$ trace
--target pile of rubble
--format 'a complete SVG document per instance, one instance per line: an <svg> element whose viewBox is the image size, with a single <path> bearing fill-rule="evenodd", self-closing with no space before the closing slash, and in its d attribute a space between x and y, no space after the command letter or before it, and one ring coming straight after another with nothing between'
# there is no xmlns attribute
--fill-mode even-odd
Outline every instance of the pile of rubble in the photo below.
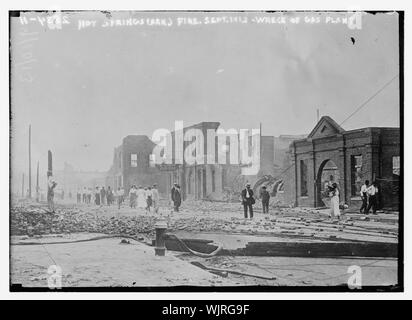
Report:
<svg viewBox="0 0 412 320"><path fill-rule="evenodd" d="M134 236L140 234L145 234L148 236L154 236L155 231L154 226L157 218L154 216L123 216L117 217L97 214L94 210L87 211L69 207L60 207L53 213L48 212L45 208L39 205L25 205L11 208L10 217L11 235L19 236L24 235L28 236L49 234L74 233L85 232L111 234L120 234ZM176 216L168 218L169 231L179 230L198 231L208 231L229 230L231 225L227 220L208 217L193 217Z"/></svg>
<svg viewBox="0 0 412 320"><path fill-rule="evenodd" d="M122 217L118 218L103 216L98 216L92 213L83 212L76 209L70 209L66 208L60 209L56 209L56 213L51 213L40 207L32 206L18 207L12 208L10 212L11 224L11 235L37 235L46 234L86 232L112 234L116 234L135 235L139 233L149 233L153 232L154 221L153 217Z"/></svg>

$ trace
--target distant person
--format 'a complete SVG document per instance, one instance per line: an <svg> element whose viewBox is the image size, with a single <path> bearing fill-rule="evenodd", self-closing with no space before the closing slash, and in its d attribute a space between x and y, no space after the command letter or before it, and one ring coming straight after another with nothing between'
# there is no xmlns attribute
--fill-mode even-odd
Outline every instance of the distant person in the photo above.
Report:
<svg viewBox="0 0 412 320"><path fill-rule="evenodd" d="M87 204L90 204L91 202L92 195L93 191L92 193L92 188L89 187L87 190Z"/></svg>
<svg viewBox="0 0 412 320"><path fill-rule="evenodd" d="M369 186L369 180L365 180L365 182L361 187L360 194L362 201L362 205L360 209L360 213L366 213L366 210L368 206L368 194L367 190Z"/></svg>
<svg viewBox="0 0 412 320"><path fill-rule="evenodd" d="M153 196L151 187L147 187L146 189L145 187L146 204L146 211L149 212L150 212L150 208L152 207L152 198Z"/></svg>
<svg viewBox="0 0 412 320"><path fill-rule="evenodd" d="M171 190L171 198L173 203L174 209L175 212L179 212L179 208L181 204L181 195L180 186L176 183L175 182Z"/></svg>
<svg viewBox="0 0 412 320"><path fill-rule="evenodd" d="M81 203L81 190L79 187L77 190L77 202L78 204Z"/></svg>
<svg viewBox="0 0 412 320"><path fill-rule="evenodd" d="M87 189L84 185L82 192L82 202L85 203L87 202Z"/></svg>
<svg viewBox="0 0 412 320"><path fill-rule="evenodd" d="M142 209L146 209L147 208L146 193L147 187L145 191L142 186L139 186L136 193L137 197L137 207Z"/></svg>
<svg viewBox="0 0 412 320"><path fill-rule="evenodd" d="M160 198L159 193L157 189L157 185L155 183L152 188L152 197L154 212L157 213L158 213L159 205Z"/></svg>
<svg viewBox="0 0 412 320"><path fill-rule="evenodd" d="M54 190L57 185L57 183L51 178L53 177L49 177L48 185L47 198L48 205L49 209L49 211L53 212L55 211L54 200Z"/></svg>
<svg viewBox="0 0 412 320"><path fill-rule="evenodd" d="M101 201L101 205L104 205L106 202L106 191L103 185L102 188L100 190Z"/></svg>
<svg viewBox="0 0 412 320"><path fill-rule="evenodd" d="M250 187L250 183L247 183L245 187L246 188L242 190L241 194L242 202L244 209L244 216L246 220L248 217L248 209L249 211L249 215L250 219L253 219L253 204L255 204L254 194L252 189Z"/></svg>
<svg viewBox="0 0 412 320"><path fill-rule="evenodd" d="M110 206L112 204L113 200L113 193L110 186L108 186L107 195L107 205Z"/></svg>
<svg viewBox="0 0 412 320"><path fill-rule="evenodd" d="M369 214L370 209L372 208L373 215L374 214L376 214L377 208L377 200L378 190L377 183L373 181L372 185L367 188L367 192L369 200L369 202L368 206L366 210L366 214Z"/></svg>
<svg viewBox="0 0 412 320"><path fill-rule="evenodd" d="M341 215L339 205L339 191L336 183L333 183L329 190L329 196L331 200L330 216L333 217L337 217L339 220Z"/></svg>
<svg viewBox="0 0 412 320"><path fill-rule="evenodd" d="M117 199L118 209L122 208L121 207L122 202L123 204L124 191L123 189L119 187L117 191L116 190L116 195Z"/></svg>
<svg viewBox="0 0 412 320"><path fill-rule="evenodd" d="M132 208L136 208L137 191L137 190L135 185L132 185L129 192L129 197L130 207Z"/></svg>
<svg viewBox="0 0 412 320"><path fill-rule="evenodd" d="M100 191L98 185L95 189L95 205L100 206L101 203L100 198Z"/></svg>
<svg viewBox="0 0 412 320"><path fill-rule="evenodd" d="M263 212L264 213L268 213L269 211L269 207L270 195L268 191L267 190L266 186L263 186L262 188L261 197Z"/></svg>

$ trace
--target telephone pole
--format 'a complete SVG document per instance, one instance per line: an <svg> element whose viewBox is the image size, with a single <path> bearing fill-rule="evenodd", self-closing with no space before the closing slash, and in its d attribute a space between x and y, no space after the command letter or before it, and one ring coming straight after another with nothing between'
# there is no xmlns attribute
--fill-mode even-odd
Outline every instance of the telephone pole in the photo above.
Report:
<svg viewBox="0 0 412 320"><path fill-rule="evenodd" d="M31 198L31 166L31 125L29 125L29 175L28 184L29 182L28 191L28 198Z"/></svg>
<svg viewBox="0 0 412 320"><path fill-rule="evenodd" d="M24 198L24 172L22 175L22 198Z"/></svg>
<svg viewBox="0 0 412 320"><path fill-rule="evenodd" d="M49 149L48 151L48 165L47 178L48 178L53 175L52 157L52 153Z"/></svg>
<svg viewBox="0 0 412 320"><path fill-rule="evenodd" d="M37 167L36 182L36 201L39 202L39 161L37 161Z"/></svg>

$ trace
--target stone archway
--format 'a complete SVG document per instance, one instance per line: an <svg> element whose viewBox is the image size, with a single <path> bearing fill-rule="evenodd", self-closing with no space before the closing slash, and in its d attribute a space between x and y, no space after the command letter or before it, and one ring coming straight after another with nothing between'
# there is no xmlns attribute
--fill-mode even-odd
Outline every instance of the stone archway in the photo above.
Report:
<svg viewBox="0 0 412 320"><path fill-rule="evenodd" d="M339 168L336 163L336 162L331 159L326 159L320 165L317 173L315 187L315 207L322 207L326 205L322 200L323 196L322 195L326 189L328 184L337 183L339 187L339 182L341 175Z"/></svg>

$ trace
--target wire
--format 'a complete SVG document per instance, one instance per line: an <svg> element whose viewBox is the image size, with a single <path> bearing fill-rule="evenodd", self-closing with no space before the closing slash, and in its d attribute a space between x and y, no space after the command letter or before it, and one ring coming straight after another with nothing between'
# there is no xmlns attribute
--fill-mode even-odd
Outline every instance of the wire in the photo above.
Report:
<svg viewBox="0 0 412 320"><path fill-rule="evenodd" d="M394 80L400 75L398 74L395 76L390 80L382 87L377 91L370 97L364 102L353 112L344 120L339 124L341 125L351 118L354 115L359 111L368 103L381 92Z"/></svg>
<svg viewBox="0 0 412 320"><path fill-rule="evenodd" d="M47 254L54 264L54 265L58 265L57 264L51 255L46 248L46 246L39 240L40 243L46 252Z"/></svg>

